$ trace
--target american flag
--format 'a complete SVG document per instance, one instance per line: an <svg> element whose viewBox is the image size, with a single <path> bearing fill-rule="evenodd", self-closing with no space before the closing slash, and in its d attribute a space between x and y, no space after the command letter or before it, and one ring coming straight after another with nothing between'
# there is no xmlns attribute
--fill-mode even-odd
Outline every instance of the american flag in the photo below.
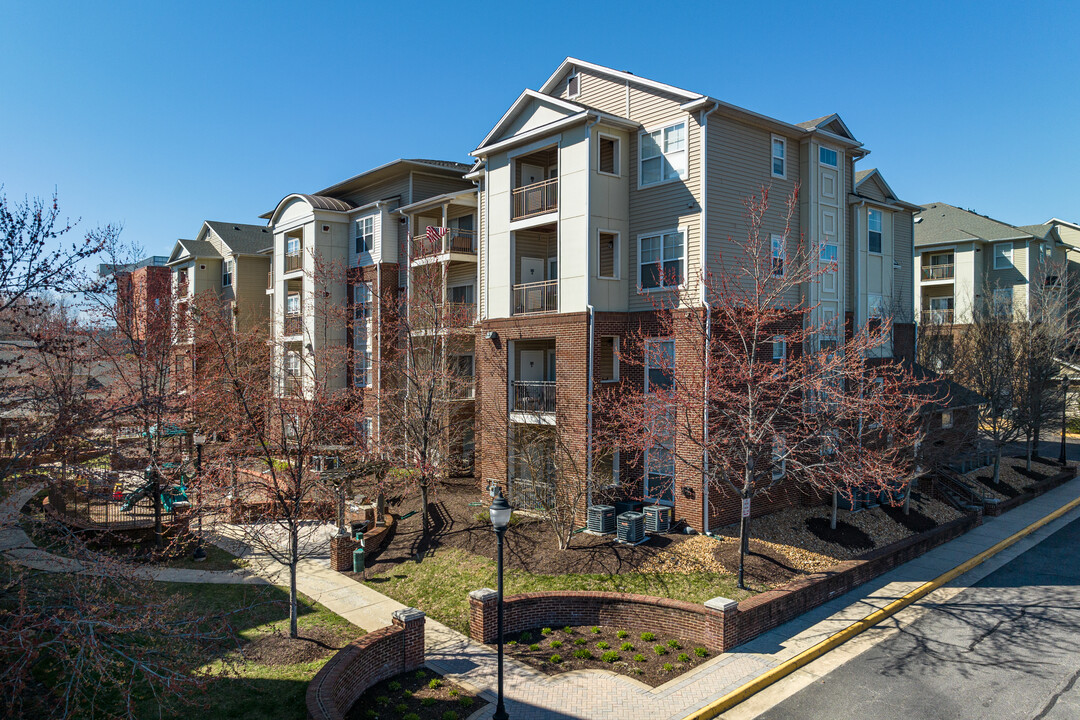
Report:
<svg viewBox="0 0 1080 720"><path fill-rule="evenodd" d="M436 244L440 244L442 238L447 234L449 229L445 227L432 226L428 226L426 230L427 238L430 243Z"/></svg>

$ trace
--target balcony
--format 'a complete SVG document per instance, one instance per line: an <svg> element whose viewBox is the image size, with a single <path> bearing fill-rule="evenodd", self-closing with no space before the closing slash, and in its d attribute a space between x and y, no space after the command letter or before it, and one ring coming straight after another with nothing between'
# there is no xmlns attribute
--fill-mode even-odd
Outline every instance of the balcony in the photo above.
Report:
<svg viewBox="0 0 1080 720"><path fill-rule="evenodd" d="M295 252L293 253L289 253L285 255L285 273L303 269L303 263L302 252Z"/></svg>
<svg viewBox="0 0 1080 720"><path fill-rule="evenodd" d="M293 315L287 315L284 320L284 336L290 336L301 335L303 332L303 325L302 316L298 314Z"/></svg>
<svg viewBox="0 0 1080 720"><path fill-rule="evenodd" d="M411 259L415 260L450 253L475 256L477 252L475 231L452 228L448 228L445 235L440 238L437 232L429 235L428 233L413 235L411 242ZM429 226L428 230L433 229Z"/></svg>
<svg viewBox="0 0 1080 720"><path fill-rule="evenodd" d="M530 184L513 190L513 209L512 220L520 220L556 211L558 207L558 177L547 180Z"/></svg>
<svg viewBox="0 0 1080 720"><path fill-rule="evenodd" d="M513 285L514 299L514 315L520 315L554 313L558 308L558 280L549 280L536 282Z"/></svg>
<svg viewBox="0 0 1080 720"><path fill-rule="evenodd" d="M925 325L951 325L954 321L954 309L934 309L921 312L921 323Z"/></svg>
<svg viewBox="0 0 1080 720"><path fill-rule="evenodd" d="M513 397L512 411L527 413L554 413L556 408L556 383L552 381L512 381Z"/></svg>
<svg viewBox="0 0 1080 720"><path fill-rule="evenodd" d="M470 376L451 376L449 382L449 387L448 394L450 399L456 401L475 400L475 378Z"/></svg>
<svg viewBox="0 0 1080 720"><path fill-rule="evenodd" d="M954 264L923 265L921 269L921 279L924 281L949 280L954 278Z"/></svg>
<svg viewBox="0 0 1080 720"><path fill-rule="evenodd" d="M302 395L302 378L297 376L286 376L283 380L283 395L285 396L294 397Z"/></svg>

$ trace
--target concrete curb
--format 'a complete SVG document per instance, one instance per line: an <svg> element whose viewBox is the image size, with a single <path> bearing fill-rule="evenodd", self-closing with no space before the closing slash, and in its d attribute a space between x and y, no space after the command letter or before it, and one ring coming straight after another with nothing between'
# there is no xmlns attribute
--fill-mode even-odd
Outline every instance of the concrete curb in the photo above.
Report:
<svg viewBox="0 0 1080 720"><path fill-rule="evenodd" d="M962 575L1034 532L1080 506L1080 498L1076 498L1053 512L1001 541L970 559L892 602L777 666L699 710L686 716L683 720L709 720L726 711L820 657L942 586Z"/></svg>

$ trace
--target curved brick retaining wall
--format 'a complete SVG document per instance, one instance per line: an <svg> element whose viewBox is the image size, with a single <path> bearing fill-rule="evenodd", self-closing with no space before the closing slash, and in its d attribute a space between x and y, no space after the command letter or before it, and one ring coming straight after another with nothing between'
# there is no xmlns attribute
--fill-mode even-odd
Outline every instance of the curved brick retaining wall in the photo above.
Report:
<svg viewBox="0 0 1080 720"><path fill-rule="evenodd" d="M424 665L424 636L425 614L417 609L409 608L393 613L392 625L363 636L350 643L331 658L310 682L306 695L307 713L309 720L343 720L363 692L373 685L383 680Z"/></svg>

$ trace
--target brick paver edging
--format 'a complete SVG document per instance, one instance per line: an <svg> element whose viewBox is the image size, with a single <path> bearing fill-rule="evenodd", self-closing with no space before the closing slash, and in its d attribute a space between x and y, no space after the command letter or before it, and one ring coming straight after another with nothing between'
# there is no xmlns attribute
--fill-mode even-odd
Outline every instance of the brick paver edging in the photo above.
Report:
<svg viewBox="0 0 1080 720"><path fill-rule="evenodd" d="M417 609L408 608L394 612L392 620L393 624L358 638L339 651L322 667L309 684L306 694L307 715L310 720L342 720L365 690L384 679L424 666L424 636L425 614Z"/></svg>
<svg viewBox="0 0 1080 720"><path fill-rule="evenodd" d="M1052 489L1057 487L1077 476L1077 469L1073 467L1063 471L1052 477L1029 486L1029 490L1017 496L998 503L987 504L984 508L984 514L988 516L997 516L1027 502Z"/></svg>

